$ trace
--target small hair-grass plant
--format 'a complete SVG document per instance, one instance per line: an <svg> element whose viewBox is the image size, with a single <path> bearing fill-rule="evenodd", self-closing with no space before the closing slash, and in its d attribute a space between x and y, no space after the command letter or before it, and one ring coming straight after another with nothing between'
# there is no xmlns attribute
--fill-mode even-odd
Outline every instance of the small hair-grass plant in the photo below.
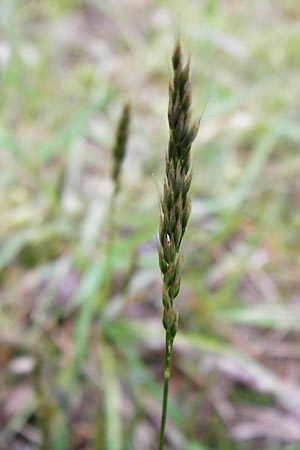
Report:
<svg viewBox="0 0 300 450"><path fill-rule="evenodd" d="M115 140L112 151L113 155L113 165L111 175L112 180L114 184L114 188L110 202L107 220L107 228L108 232L104 260L104 268L103 281L100 289L97 306L97 310L100 315L108 300L112 274L113 249L116 227L115 216L116 202L120 187L121 167L126 154L131 118L131 107L129 102L125 103L117 125L115 136ZM96 432L92 446L93 449L98 449L100 443L100 448L108 448L108 443L112 440L110 436L117 436L118 432L114 428L114 421L110 420L109 405L110 401L109 396L109 392L104 391L104 401L106 404L106 415L103 421L102 410L98 410L96 414ZM101 349L99 353L99 361L103 377L109 380L111 376L110 372L113 368L113 360L109 346L105 339L105 335L99 327L101 338ZM116 442L114 448L120 445Z"/></svg>
<svg viewBox="0 0 300 450"><path fill-rule="evenodd" d="M166 172L163 191L160 201L161 210L160 217L158 254L163 283L162 290L163 318L163 325L166 333L164 382L162 412L159 442L159 450L163 450L164 446L171 361L173 343L178 327L178 312L174 307L174 301L180 290L182 261L182 255L180 248L189 218L191 210L191 202L189 193L192 177L190 164L192 144L197 134L200 120L192 121L191 116L191 97L190 64L189 60L184 64L180 42L178 39L172 56L173 78L169 85L169 96L168 119L170 131L168 149L166 155Z"/></svg>
<svg viewBox="0 0 300 450"><path fill-rule="evenodd" d="M68 379L69 389L74 389L79 379L80 369L81 365L85 358L91 333L91 327L93 320L97 317L100 321L98 330L96 331L98 340L102 332L101 327L101 315L104 308L108 301L112 270L112 260L113 246L115 235L115 213L117 196L120 190L121 174L121 169L126 153L130 125L131 109L130 103L126 102L123 107L116 128L114 142L112 148L112 169L110 174L113 184L113 191L109 202L105 224L107 231L107 236L104 244L103 257L101 263L101 278L99 284L90 297L85 297L77 316L74 331L74 355L73 362ZM99 437L98 431L95 437L95 442ZM94 448L99 448L99 442ZM101 427L96 428L101 430Z"/></svg>
<svg viewBox="0 0 300 450"><path fill-rule="evenodd" d="M107 234L107 238L105 244L102 266L104 267L100 285L94 295L85 299L76 322L74 339L75 343L75 363L74 370L77 377L78 370L86 352L90 327L94 315L101 312L107 300L109 294L109 290L112 266L112 250L115 232L115 212L117 196L120 189L121 166L125 156L128 138L130 122L130 105L127 101L123 107L116 129L114 143L112 148L113 164L111 173L111 177L113 184L113 190L108 207L106 222Z"/></svg>
<svg viewBox="0 0 300 450"><path fill-rule="evenodd" d="M109 286L111 277L112 265L112 250L115 234L115 215L116 201L120 188L121 167L125 156L129 133L131 110L130 102L126 102L123 107L117 126L115 134L115 140L112 151L113 155L113 165L111 175L112 180L114 184L114 188L109 207L107 222L107 226L108 234L106 244L105 267L105 271L103 283L99 297L99 303L100 311L103 307L109 294Z"/></svg>

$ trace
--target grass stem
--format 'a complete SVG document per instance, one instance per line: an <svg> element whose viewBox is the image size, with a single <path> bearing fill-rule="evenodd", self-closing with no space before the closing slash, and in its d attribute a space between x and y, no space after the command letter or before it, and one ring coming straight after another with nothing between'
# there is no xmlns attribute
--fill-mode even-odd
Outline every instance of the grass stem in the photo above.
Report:
<svg viewBox="0 0 300 450"><path fill-rule="evenodd" d="M169 389L169 382L170 376L171 362L173 342L173 338L169 332L166 332L166 341L165 358L164 381L163 398L162 409L161 424L160 429L159 450L163 450L164 446L165 436L165 430L167 414L168 395Z"/></svg>

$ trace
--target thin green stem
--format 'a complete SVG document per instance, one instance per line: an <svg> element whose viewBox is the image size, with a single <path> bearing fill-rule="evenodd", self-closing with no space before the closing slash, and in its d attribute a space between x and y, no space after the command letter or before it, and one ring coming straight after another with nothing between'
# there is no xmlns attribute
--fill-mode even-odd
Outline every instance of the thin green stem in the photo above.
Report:
<svg viewBox="0 0 300 450"><path fill-rule="evenodd" d="M109 294L112 277L113 259L113 251L116 229L115 214L117 198L119 191L119 184L118 180L115 180L113 192L110 201L107 217L108 236L105 249L104 264L104 274L101 288L98 299L98 314L101 314L109 299ZM92 444L92 449L97 450L100 448L104 448L105 441L107 440L107 437L103 431L103 422L105 421L110 425L109 420L105 420L102 409L101 408L97 411L95 420L96 424L95 426L96 432ZM102 352L105 351L105 335L102 335L102 331L103 322L101 326L98 330L98 341L103 343L101 344ZM104 356L100 351L100 364L102 367L102 371L104 370L103 365L103 361L106 361ZM104 395L106 403L108 401L107 396L107 391ZM100 441L100 447L98 446Z"/></svg>
<svg viewBox="0 0 300 450"><path fill-rule="evenodd" d="M99 293L98 308L101 312L109 298L109 292L111 281L113 261L113 250L114 242L116 231L115 214L117 197L119 190L118 183L115 183L114 188L110 202L107 218L107 223L108 233L105 251L104 262L104 272L102 285Z"/></svg>
<svg viewBox="0 0 300 450"><path fill-rule="evenodd" d="M170 373L171 361L173 342L173 338L168 331L166 334L166 340L165 359L164 382L163 398L162 409L162 413L160 431L159 450L163 450L164 446L165 436L165 432L167 413L168 398L169 386Z"/></svg>

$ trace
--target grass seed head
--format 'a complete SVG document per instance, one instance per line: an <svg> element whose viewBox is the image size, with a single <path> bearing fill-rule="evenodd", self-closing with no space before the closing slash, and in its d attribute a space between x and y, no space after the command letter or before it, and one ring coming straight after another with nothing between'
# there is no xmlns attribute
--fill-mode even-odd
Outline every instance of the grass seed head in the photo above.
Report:
<svg viewBox="0 0 300 450"><path fill-rule="evenodd" d="M128 138L130 121L131 111L130 103L128 102L124 104L123 108L117 127L116 132L116 136L114 145L113 150L113 161L112 178L118 187L119 182L121 166L123 160L125 156Z"/></svg>
<svg viewBox="0 0 300 450"><path fill-rule="evenodd" d="M159 233L159 263L163 279L163 324L165 329L174 337L176 333L178 324L178 314L173 307L173 302L180 292L182 257L179 249L184 235L191 211L191 204L189 193L192 176L190 168L191 147L199 129L199 121L191 122L191 98L190 61L184 64L180 42L177 41L172 57L173 79L169 84L169 100L168 111L169 133L169 143L166 158L166 173L163 192L161 198L161 211Z"/></svg>

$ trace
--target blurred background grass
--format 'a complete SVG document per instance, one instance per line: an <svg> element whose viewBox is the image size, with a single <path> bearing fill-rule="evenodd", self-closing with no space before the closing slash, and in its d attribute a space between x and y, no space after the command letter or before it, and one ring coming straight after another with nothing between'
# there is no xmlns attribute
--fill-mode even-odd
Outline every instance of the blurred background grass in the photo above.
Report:
<svg viewBox="0 0 300 450"><path fill-rule="evenodd" d="M162 183L167 135L166 118L170 56L178 33L192 59L195 114L204 114L194 149L193 212L184 244L185 260L182 291L178 303L181 330L175 345L166 449L183 450L300 450L299 330L300 326L300 252L299 225L300 159L299 155L300 3L294 0L176 0L41 0L0 0L0 157L1 161L0 198L0 283L0 449L104 449L109 450L156 449L159 428L164 345L161 321L160 277L157 260L158 193ZM110 177L114 129L124 100L131 99L133 121L128 151L122 174L122 189L117 200L115 243L111 250L112 272L107 271L108 212L112 189ZM103 295L104 285L109 287L108 299Z"/></svg>

